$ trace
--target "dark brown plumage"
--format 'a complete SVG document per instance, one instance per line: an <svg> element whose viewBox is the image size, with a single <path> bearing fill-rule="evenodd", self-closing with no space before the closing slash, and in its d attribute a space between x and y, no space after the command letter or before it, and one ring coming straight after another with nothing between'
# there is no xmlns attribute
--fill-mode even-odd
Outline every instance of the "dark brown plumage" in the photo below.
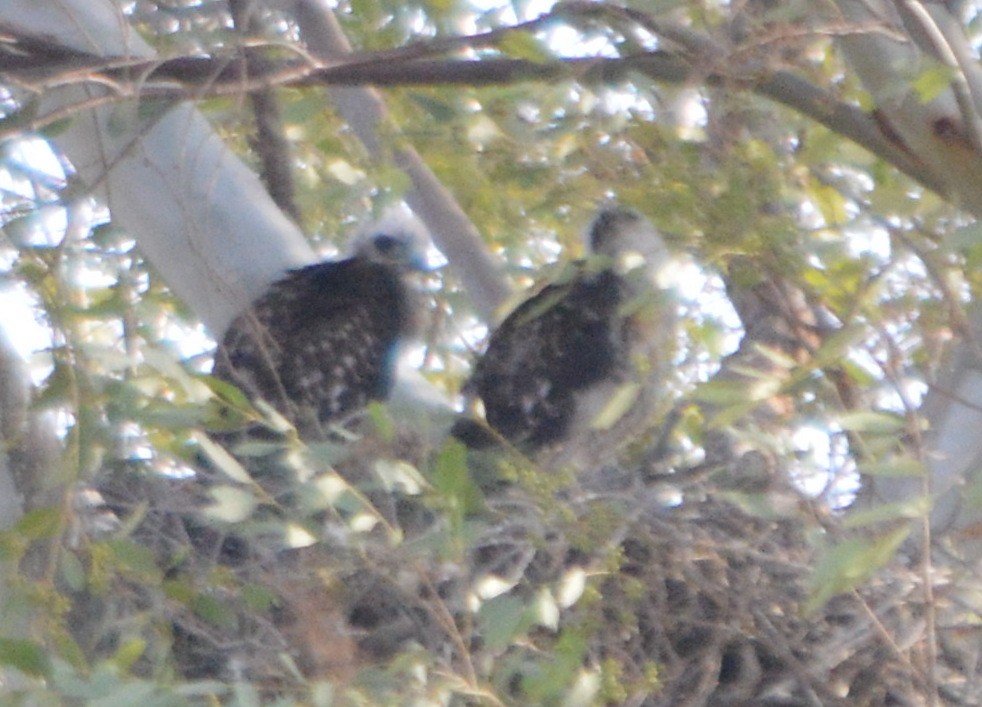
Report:
<svg viewBox="0 0 982 707"><path fill-rule="evenodd" d="M217 350L213 375L236 385L251 398L265 400L298 428L302 436L323 436L328 425L338 423L374 400L385 400L392 388L399 344L412 333L416 316L413 296L403 277L408 269L423 267L424 255L420 233L410 230L399 232L375 232L361 241L354 255L346 260L318 263L288 273L233 321Z"/></svg>
<svg viewBox="0 0 982 707"><path fill-rule="evenodd" d="M635 356L657 355L654 341L669 332L656 329L666 323L659 319L650 274L668 258L662 241L651 225L636 213L623 209L606 209L597 216L588 235L593 256L573 264L563 278L551 284L518 306L491 334L486 351L478 361L465 391L482 400L487 423L519 449L529 452L556 444L590 426L619 388L638 378ZM466 437L466 423L457 426L458 437ZM623 258L638 255L633 266Z"/></svg>

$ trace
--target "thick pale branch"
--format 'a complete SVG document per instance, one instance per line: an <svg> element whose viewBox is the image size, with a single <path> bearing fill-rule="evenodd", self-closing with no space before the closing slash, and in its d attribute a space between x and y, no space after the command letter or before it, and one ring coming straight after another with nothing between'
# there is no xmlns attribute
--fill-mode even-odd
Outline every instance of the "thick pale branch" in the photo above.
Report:
<svg viewBox="0 0 982 707"><path fill-rule="evenodd" d="M938 3L874 0L838 0L837 5L848 20L858 23L876 22L906 34L907 42L891 38L884 34L844 38L840 41L847 59L878 104L879 114L910 152L924 162L924 172L944 183L938 191L975 216L982 216L982 183L978 178L982 156L978 143L982 72L959 23ZM982 387L977 350L982 332L982 310L977 305L969 317L967 340L957 345L920 411L931 427L925 438L930 447L926 459L928 478L872 477L869 496L880 501L904 501L929 493L933 501L929 534L946 540L960 553L974 561L982 556L982 545L979 541L980 513L970 489L979 487L980 440ZM926 101L913 90L911 81L923 72L937 67L939 60L955 77L948 88Z"/></svg>
<svg viewBox="0 0 982 707"><path fill-rule="evenodd" d="M438 179L411 145L392 146L392 159L409 177L413 185L405 199L429 229L437 244L461 277L476 309L489 321L510 292L498 263L489 254L480 233L457 203L450 192ZM377 157L385 151L378 132L387 119L387 110L381 95L372 88L334 88L333 95L339 113L351 126L367 149ZM322 0L302 0L298 5L298 22L308 49L319 56L332 59L350 54L351 48L327 3Z"/></svg>
<svg viewBox="0 0 982 707"><path fill-rule="evenodd" d="M836 4L849 22L862 27L877 23L908 39L899 39L887 32L871 32L865 35L842 36L839 42L847 60L876 102L877 114L889 134L923 165L921 182L933 181L940 184L939 193L977 216L982 215L982 185L977 178L980 155L973 136L978 111L973 95L982 83L982 72L974 61L966 61L963 36L960 43L953 38L951 23L945 24L947 34L934 32L937 42L944 42L951 61L956 84L927 99L914 90L914 80L925 72L938 67L938 46L928 40L922 25L917 25L913 34L907 34L907 26L914 24L913 20L905 24L893 5L879 0L839 0ZM938 16L931 15L932 28L939 29Z"/></svg>
<svg viewBox="0 0 982 707"><path fill-rule="evenodd" d="M973 96L973 90L969 80L972 70L965 60L965 54L956 53L957 35L943 32L940 25L924 4L916 0L897 0L896 4L913 35L922 37L920 44L945 66L952 70L951 89L958 103L964 127L976 150L982 153L982 121L978 113L978 96Z"/></svg>
<svg viewBox="0 0 982 707"><path fill-rule="evenodd" d="M160 106L154 115L148 104L118 103L119 94L108 90L109 81L76 82L39 93L37 109L42 115L71 117L67 127L52 139L71 161L82 181L103 197L110 208L114 222L133 235L143 253L175 293L187 303L216 336L220 336L229 322L286 269L310 262L314 256L305 238L272 202L257 178L212 130L206 119L188 105ZM32 0L13 0L0 11L0 23L30 46L51 43L50 52L91 58L105 52L103 62L144 65L154 61L152 49L134 33L112 3L74 0L38 4ZM139 96L139 80L126 89Z"/></svg>

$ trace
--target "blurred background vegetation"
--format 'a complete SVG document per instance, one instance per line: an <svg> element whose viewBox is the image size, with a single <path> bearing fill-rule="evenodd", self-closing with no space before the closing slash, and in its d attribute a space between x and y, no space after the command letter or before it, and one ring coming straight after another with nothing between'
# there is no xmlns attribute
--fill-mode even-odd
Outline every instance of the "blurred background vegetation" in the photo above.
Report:
<svg viewBox="0 0 982 707"><path fill-rule="evenodd" d="M820 88L825 99L869 115L874 102L838 49L837 36L856 31L828 4L755 2L513 3L355 1L330 6L357 52L375 52L498 30L553 12L553 20L425 56L552 66L570 58L685 57L688 74L677 81L625 70L617 80L598 81L586 64L559 78L395 85L381 89L390 117L381 155L368 151L322 86L288 82L272 91L292 183L281 200L321 256L336 258L365 216L401 199L412 183L389 157L399 146L412 145L470 219L516 295L582 254L581 234L598 207L614 198L655 223L678 257L679 346L660 416L611 463L610 484L541 473L529 460L495 459L505 490L485 484L460 448L427 438L405 442L398 411L372 410L379 438L351 449L284 438L285 461L299 479L289 502L270 496L238 460L219 458L205 436L224 420L207 378L213 341L189 305L175 297L136 244L48 142L72 116L27 130L44 84L0 67L0 192L7 397L15 397L26 375L17 358L27 355L33 390L26 415L52 434L6 436L26 513L0 535L4 564L0 687L12 704L941 704L978 704L977 616L967 589L945 594L956 609L937 619L936 577L966 582L973 573L962 564L925 565L921 553L930 505L921 493L888 504L867 493L871 476L925 478L927 418L920 408L954 341L970 330L965 308L978 294L981 252L975 221L927 173L921 182L825 123L760 95L761 78L787 72ZM117 3L120 15L165 58L236 59L244 46L270 64L303 58L293 3L256 3L247 32L232 21L237 2L142 1ZM489 325L453 262L425 278L427 324L411 360L454 404ZM271 146L257 137L255 106L246 94L210 95L204 84L183 87L231 149L268 180ZM951 86L952 71L932 65L898 83L928 101ZM196 477L208 455L225 480L210 490ZM231 391L221 391L244 416L263 416ZM968 7L963 30L976 39L978 17ZM698 54L694 37L703 37L720 51Z"/></svg>

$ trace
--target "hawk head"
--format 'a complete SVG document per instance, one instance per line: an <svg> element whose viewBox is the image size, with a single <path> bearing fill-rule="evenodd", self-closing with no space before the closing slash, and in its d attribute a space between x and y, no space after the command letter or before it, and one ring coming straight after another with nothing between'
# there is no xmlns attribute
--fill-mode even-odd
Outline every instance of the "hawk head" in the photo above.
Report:
<svg viewBox="0 0 982 707"><path fill-rule="evenodd" d="M657 273L670 261L670 255L660 234L650 222L634 210L622 207L608 207L598 213L587 232L587 244L592 254L612 259L617 270L622 273L642 267L651 273Z"/></svg>
<svg viewBox="0 0 982 707"><path fill-rule="evenodd" d="M405 270L427 271L432 269L429 262L429 253L431 242L427 229L415 215L404 206L399 205L388 209L380 218L358 231L352 240L351 249L353 256Z"/></svg>

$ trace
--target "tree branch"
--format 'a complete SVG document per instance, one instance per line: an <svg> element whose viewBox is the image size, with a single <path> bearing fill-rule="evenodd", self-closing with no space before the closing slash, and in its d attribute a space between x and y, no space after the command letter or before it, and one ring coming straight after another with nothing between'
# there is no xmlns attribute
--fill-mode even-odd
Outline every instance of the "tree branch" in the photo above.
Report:
<svg viewBox="0 0 982 707"><path fill-rule="evenodd" d="M332 61L330 66L312 66L307 63L273 67L257 75L243 76L241 66L224 58L181 58L90 72L86 80L115 85L117 95L105 97L106 102L142 98L189 99L267 90L270 85L299 86L391 86L456 84L474 86L574 80L586 85L607 85L626 81L632 73L640 73L653 80L675 84L687 83L698 73L690 62L678 56L659 51L625 58L568 59L545 63L515 59L449 60L416 60L405 63L392 63L384 51L378 59L361 55L350 61ZM743 86L813 119L877 155L929 189L944 194L944 184L871 115L834 97L831 93L785 70L745 78L711 72L700 77L710 86ZM1 138L26 128L39 130L64 116L64 112L18 121L0 131ZM357 105L353 126L375 112ZM128 81L124 74L150 72L146 80ZM360 136L371 151L379 149L363 130Z"/></svg>
<svg viewBox="0 0 982 707"><path fill-rule="evenodd" d="M274 202L297 223L301 223L301 213L296 203L291 150L285 137L278 99L273 88L269 87L249 93L255 125L255 133L249 136L250 146L259 157L262 165L261 176ZM229 4L236 30L245 38L250 34L256 9L251 0L230 0ZM261 50L245 44L241 49L246 72L251 75L260 71L268 64Z"/></svg>
<svg viewBox="0 0 982 707"><path fill-rule="evenodd" d="M902 15L906 25L914 27L913 35L923 37L922 42L936 59L952 70L951 89L958 103L965 129L976 150L982 153L982 123L978 111L978 96L974 96L968 77L970 69L967 62L961 61L953 48L954 38L950 40L923 4L912 0L894 0Z"/></svg>
<svg viewBox="0 0 982 707"><path fill-rule="evenodd" d="M92 54L74 53L30 37L16 37L17 57L4 57L5 73L37 89L63 82L94 81L113 85L120 99L143 97L191 98L265 92L272 86L389 86L453 84L476 86L575 79L588 86L622 82L636 71L656 81L678 84L697 78L708 85L745 87L803 114L850 139L940 195L950 192L950 186L879 120L789 71L772 71L753 62L733 68L727 61L726 49L704 34L659 21L641 11L574 1L557 4L552 12L534 20L474 35L433 39L379 52L353 52L325 0L296 0L294 12L310 52L293 46L297 59L246 70L242 63L229 57L178 57L162 60L125 60L112 65ZM543 62L494 58L467 60L438 58L457 51L494 47L514 32L533 32L555 23L582 25L601 21L609 25L630 24L652 33L678 47L678 53L658 51L618 58L574 58ZM370 151L377 152L376 125L386 114L380 97L351 91L341 102L342 114L350 107L352 114L346 116ZM878 41L887 41L889 26L867 15L837 30L850 36L860 29L885 35ZM499 303L507 291L498 275L485 274L488 302ZM966 74L963 99L971 99L971 74ZM45 115L28 122L33 129L44 127ZM949 63L961 68L953 46ZM473 228L469 223L454 219L466 231ZM249 54L255 58L260 46L251 46ZM449 251L464 254L448 242ZM472 250L480 245L475 239L468 247Z"/></svg>

